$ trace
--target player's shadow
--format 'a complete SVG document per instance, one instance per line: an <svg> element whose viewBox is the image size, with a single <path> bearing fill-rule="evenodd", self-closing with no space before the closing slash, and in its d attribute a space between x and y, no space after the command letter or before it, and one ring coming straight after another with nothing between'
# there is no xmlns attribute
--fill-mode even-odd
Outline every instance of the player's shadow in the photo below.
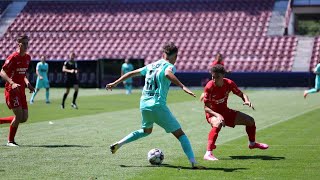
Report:
<svg viewBox="0 0 320 180"><path fill-rule="evenodd" d="M246 160L250 159L254 159L269 160L283 160L286 158L284 157L279 157L271 156L261 155L257 155L255 156L230 156L231 159Z"/></svg>
<svg viewBox="0 0 320 180"><path fill-rule="evenodd" d="M239 170L247 170L247 168L219 168L205 167L205 169L192 169L192 167L178 166L167 164L163 164L159 165L155 165L139 166L124 165L120 165L120 167L127 167L125 168L132 167L144 167L157 168L161 167L168 168L173 168L179 170L183 169L190 170L213 170L217 171L232 172Z"/></svg>
<svg viewBox="0 0 320 180"><path fill-rule="evenodd" d="M93 146L76 145L72 145L64 144L62 145L22 145L19 147L33 147L48 148L88 148Z"/></svg>

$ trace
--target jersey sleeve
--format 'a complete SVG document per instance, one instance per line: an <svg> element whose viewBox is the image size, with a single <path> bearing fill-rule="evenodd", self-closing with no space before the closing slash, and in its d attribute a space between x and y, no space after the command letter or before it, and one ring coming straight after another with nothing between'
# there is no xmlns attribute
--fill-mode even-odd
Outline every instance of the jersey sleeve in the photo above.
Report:
<svg viewBox="0 0 320 180"><path fill-rule="evenodd" d="M67 62L66 60L63 65L66 69L68 69Z"/></svg>
<svg viewBox="0 0 320 180"><path fill-rule="evenodd" d="M36 70L39 70L40 67L40 63L37 63L36 68Z"/></svg>
<svg viewBox="0 0 320 180"><path fill-rule="evenodd" d="M320 73L320 63L318 63L315 69L315 72Z"/></svg>
<svg viewBox="0 0 320 180"><path fill-rule="evenodd" d="M147 70L147 66L145 66L141 68L140 74L144 76L146 76Z"/></svg>
<svg viewBox="0 0 320 180"><path fill-rule="evenodd" d="M16 65L16 62L14 56L13 57L12 55L8 57L5 62L3 66L2 65L2 69L7 73L10 73L11 72L15 69Z"/></svg>
<svg viewBox="0 0 320 180"><path fill-rule="evenodd" d="M122 64L121 69L121 71L124 71L125 68L125 64Z"/></svg>
<svg viewBox="0 0 320 180"><path fill-rule="evenodd" d="M234 94L238 96L242 96L243 93L242 92L232 80L230 83L231 92L232 90L233 94Z"/></svg>
<svg viewBox="0 0 320 180"><path fill-rule="evenodd" d="M176 73L176 69L174 65L170 64L168 64L167 67L164 68L164 73L169 67L174 75Z"/></svg>

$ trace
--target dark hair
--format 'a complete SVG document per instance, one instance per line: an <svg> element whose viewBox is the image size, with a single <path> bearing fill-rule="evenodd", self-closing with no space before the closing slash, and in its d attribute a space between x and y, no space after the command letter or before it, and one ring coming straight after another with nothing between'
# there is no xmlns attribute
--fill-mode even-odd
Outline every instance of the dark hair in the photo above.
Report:
<svg viewBox="0 0 320 180"><path fill-rule="evenodd" d="M214 66L213 66L211 70L211 73L215 73L226 74L226 71L223 65L218 64Z"/></svg>
<svg viewBox="0 0 320 180"><path fill-rule="evenodd" d="M22 41L26 39L27 40L29 40L29 37L26 35L23 35L19 36L17 39L16 38L17 42L21 43Z"/></svg>
<svg viewBox="0 0 320 180"><path fill-rule="evenodd" d="M222 60L223 57L221 53L219 51L215 56L215 58L219 57L220 58L216 60L222 59L220 60Z"/></svg>
<svg viewBox="0 0 320 180"><path fill-rule="evenodd" d="M168 42L164 44L163 48L163 52L169 56L174 54L178 52L178 47L172 42Z"/></svg>

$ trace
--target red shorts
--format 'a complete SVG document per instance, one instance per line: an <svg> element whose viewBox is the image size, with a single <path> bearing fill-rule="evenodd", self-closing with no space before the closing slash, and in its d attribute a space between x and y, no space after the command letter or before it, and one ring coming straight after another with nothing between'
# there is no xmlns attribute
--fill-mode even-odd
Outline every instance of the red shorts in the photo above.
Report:
<svg viewBox="0 0 320 180"><path fill-rule="evenodd" d="M221 112L217 112L223 116L226 126L233 127L234 129L235 125L235 122L236 116L238 112L238 111L233 110L228 108ZM210 123L209 119L213 116L207 113L206 114L206 118L208 123Z"/></svg>
<svg viewBox="0 0 320 180"><path fill-rule="evenodd" d="M18 107L22 107L22 109L28 109L28 105L27 104L25 92L24 88L20 88L19 91L17 89L13 90L8 90L10 91L5 90L5 95L6 103L9 109L17 108Z"/></svg>

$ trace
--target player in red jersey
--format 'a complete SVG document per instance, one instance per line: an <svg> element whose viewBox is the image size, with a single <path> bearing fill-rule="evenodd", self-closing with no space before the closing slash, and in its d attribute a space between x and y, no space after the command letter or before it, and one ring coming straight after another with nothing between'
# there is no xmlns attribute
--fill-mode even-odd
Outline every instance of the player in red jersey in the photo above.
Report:
<svg viewBox="0 0 320 180"><path fill-rule="evenodd" d="M204 160L219 160L212 154L212 150L216 148L215 143L219 132L222 126L236 127L234 125L245 125L246 129L249 139L249 148L252 149L256 148L263 149L267 149L268 145L266 144L255 142L256 128L254 119L250 116L242 112L230 109L227 106L228 97L230 92L232 92L236 95L240 97L244 101L243 105L246 105L254 109L254 108L247 95L241 92L235 83L231 80L223 77L226 73L226 71L222 65L215 65L211 71L212 76L212 80L207 83L204 90L205 95L204 98L204 109L206 114L206 118L208 122L212 128L208 136L207 152L204 156Z"/></svg>
<svg viewBox="0 0 320 180"><path fill-rule="evenodd" d="M223 54L217 53L214 60L211 65L211 67L215 66L215 65L219 64L223 66L224 66L224 63L222 55Z"/></svg>
<svg viewBox="0 0 320 180"><path fill-rule="evenodd" d="M25 87L29 88L30 92L34 92L34 88L29 82L26 76L26 72L29 66L31 59L30 55L26 53L28 46L29 38L25 35L18 37L17 41L18 43L18 50L10 55L6 60L1 70L0 75L6 82L5 87L5 97L6 103L9 109L12 109L14 116L5 117L0 119L0 124L7 123L11 123L9 133L7 146L18 146L14 139L19 125L19 123L23 123L27 121L28 117L28 109L25 92Z"/></svg>
<svg viewBox="0 0 320 180"><path fill-rule="evenodd" d="M211 67L213 67L218 64L219 64L223 66L224 66L224 63L222 54L218 52L215 57L214 61L212 62ZM200 96L200 101L203 101L204 97L204 93L203 92ZM206 84L209 80L208 78L204 81L206 81ZM228 74L230 71L227 71Z"/></svg>

